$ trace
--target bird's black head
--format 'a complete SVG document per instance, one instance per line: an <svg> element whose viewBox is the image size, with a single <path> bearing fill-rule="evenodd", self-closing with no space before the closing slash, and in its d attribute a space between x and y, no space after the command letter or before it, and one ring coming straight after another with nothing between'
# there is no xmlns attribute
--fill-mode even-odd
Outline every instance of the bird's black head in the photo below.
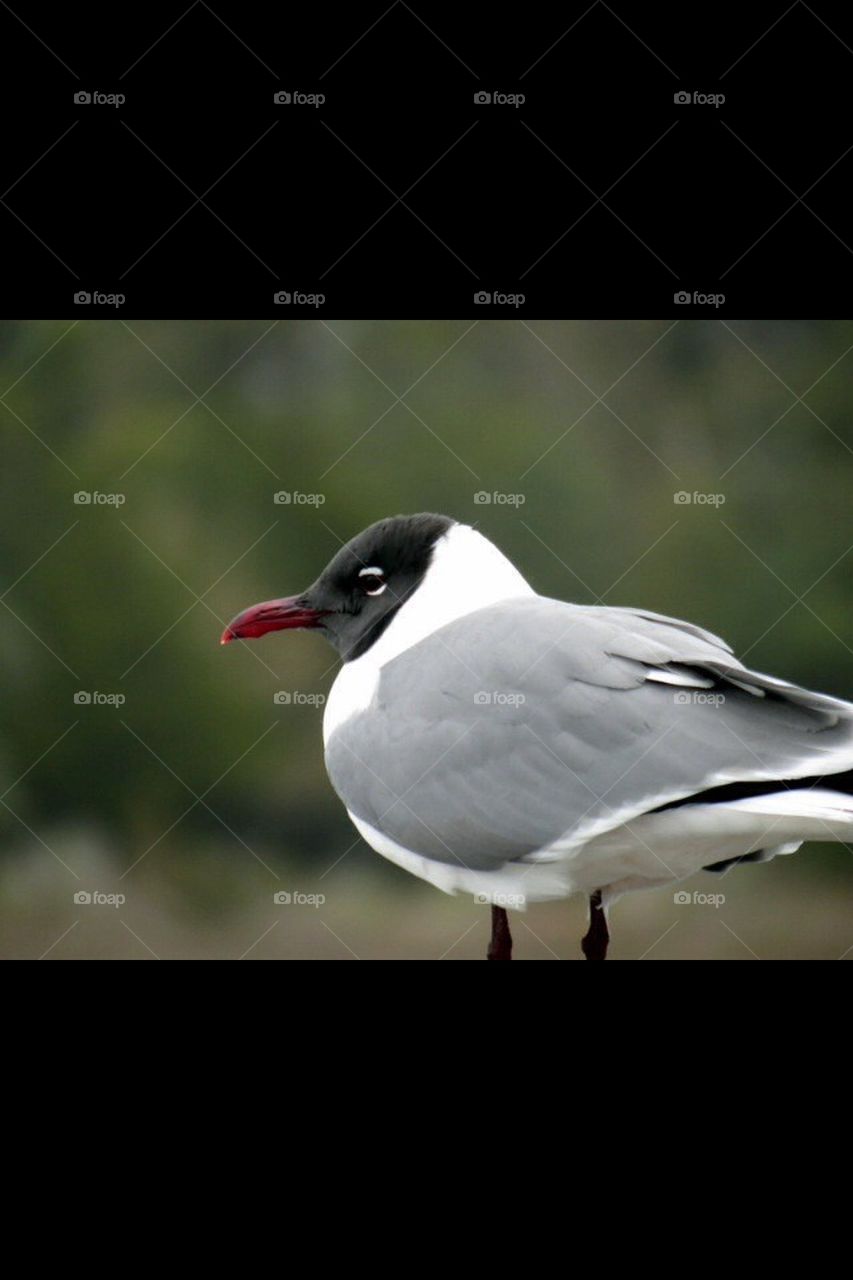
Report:
<svg viewBox="0 0 853 1280"><path fill-rule="evenodd" d="M449 517L428 513L414 515L385 518L366 528L339 550L312 586L297 596L265 602L247 609L233 620L222 635L222 644L238 639L259 637L269 631L291 628L320 629L346 662L359 657L378 639L401 606L419 586L429 566L435 544L454 523Z"/></svg>

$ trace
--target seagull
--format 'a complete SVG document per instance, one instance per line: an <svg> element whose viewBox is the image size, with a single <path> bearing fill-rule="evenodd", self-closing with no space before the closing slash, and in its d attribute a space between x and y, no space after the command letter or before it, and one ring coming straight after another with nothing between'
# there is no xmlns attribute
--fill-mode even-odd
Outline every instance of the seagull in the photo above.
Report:
<svg viewBox="0 0 853 1280"><path fill-rule="evenodd" d="M324 710L323 731L327 774L358 832L376 852L447 893L464 893L491 907L490 959L512 958L508 910L581 893L589 900L589 927L580 947L586 959L606 959L611 904L624 893L678 883L702 869L717 872L795 852L805 840L842 841L853 838L853 704L746 668L722 639L694 624L640 609L572 604L537 594L509 559L480 532L445 515L422 513L382 518L343 545L313 584L299 595L265 601L240 612L222 633L221 644L296 628L321 631L343 660Z"/></svg>

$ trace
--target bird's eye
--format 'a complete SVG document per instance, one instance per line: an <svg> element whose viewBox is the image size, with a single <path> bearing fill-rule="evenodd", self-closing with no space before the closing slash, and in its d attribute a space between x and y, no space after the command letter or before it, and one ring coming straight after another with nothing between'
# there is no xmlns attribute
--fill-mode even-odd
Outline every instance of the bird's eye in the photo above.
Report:
<svg viewBox="0 0 853 1280"><path fill-rule="evenodd" d="M367 595L373 596L377 596L381 594L385 591L387 584L382 570L374 566L362 569L359 573L359 577L360 585Z"/></svg>

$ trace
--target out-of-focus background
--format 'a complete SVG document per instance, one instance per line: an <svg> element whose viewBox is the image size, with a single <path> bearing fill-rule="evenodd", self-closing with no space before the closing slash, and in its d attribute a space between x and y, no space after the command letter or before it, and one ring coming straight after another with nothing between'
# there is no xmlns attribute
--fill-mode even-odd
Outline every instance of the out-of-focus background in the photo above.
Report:
<svg viewBox="0 0 853 1280"><path fill-rule="evenodd" d="M219 646L221 627L243 606L308 586L342 542L381 515L435 509L476 525L510 556L540 592L584 603L626 604L686 617L725 636L751 665L828 692L853 698L853 324L834 322L316 322L27 322L0 328L0 427L3 439L0 607L0 931L3 956L26 958L483 958L488 935L488 909L443 894L383 861L357 838L324 773L321 734L322 703L336 672L335 654L316 634L273 635L253 645ZM634 895L617 903L612 917L613 958L836 958L853 953L853 860L847 847L812 843L792 857L686 882L691 895L722 895L725 901L677 904L669 889ZM513 918L517 958L578 958L586 907L574 901L532 908Z"/></svg>

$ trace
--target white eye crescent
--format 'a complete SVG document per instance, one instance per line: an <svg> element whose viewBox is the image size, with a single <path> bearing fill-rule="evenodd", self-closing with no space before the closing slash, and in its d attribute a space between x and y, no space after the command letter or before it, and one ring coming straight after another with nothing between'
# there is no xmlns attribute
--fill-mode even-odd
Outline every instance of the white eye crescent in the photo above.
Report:
<svg viewBox="0 0 853 1280"><path fill-rule="evenodd" d="M359 578L370 580L363 583L366 595L375 596L381 595L385 591L387 584L384 579L384 574L382 570L374 565L363 569L359 573Z"/></svg>

